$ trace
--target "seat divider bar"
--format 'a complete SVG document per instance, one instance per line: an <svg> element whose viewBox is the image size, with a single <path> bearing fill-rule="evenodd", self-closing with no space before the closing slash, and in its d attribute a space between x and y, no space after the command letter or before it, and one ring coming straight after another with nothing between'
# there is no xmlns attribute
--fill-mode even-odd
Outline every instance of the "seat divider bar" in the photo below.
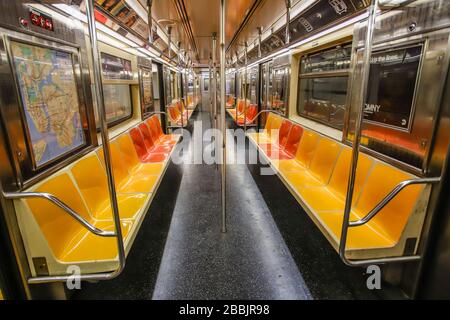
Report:
<svg viewBox="0 0 450 320"><path fill-rule="evenodd" d="M106 237L115 237L116 233L112 231L105 231L98 228L91 224L75 211L58 198L50 193L30 192L6 192L2 194L6 199L13 200L13 199L34 198L39 198L47 200L51 202L63 210L87 229L94 234L99 236Z"/></svg>
<svg viewBox="0 0 450 320"><path fill-rule="evenodd" d="M393 198L405 188L410 185L425 184L431 184L438 183L441 181L440 177L435 177L431 178L425 178L417 179L405 180L401 182L387 195L383 199L366 215L362 218L356 221L349 221L349 227L354 227L363 225L368 222L386 206Z"/></svg>

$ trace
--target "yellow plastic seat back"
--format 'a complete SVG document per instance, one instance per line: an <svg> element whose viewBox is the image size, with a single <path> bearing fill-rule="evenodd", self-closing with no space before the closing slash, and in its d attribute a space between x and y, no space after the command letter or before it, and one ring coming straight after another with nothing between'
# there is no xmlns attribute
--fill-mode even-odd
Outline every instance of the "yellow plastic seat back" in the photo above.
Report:
<svg viewBox="0 0 450 320"><path fill-rule="evenodd" d="M308 130L304 130L303 134L299 143L296 154L295 159L304 166L307 167L309 166L312 159L317 146L320 139L319 135L313 132Z"/></svg>
<svg viewBox="0 0 450 320"><path fill-rule="evenodd" d="M392 239L398 241L405 226L419 197L421 191L424 187L420 185L412 185L405 188L380 211L369 223L374 225ZM371 172L363 189L359 200L356 205L356 209L359 215L365 216L371 210L400 182L409 179L414 179L414 177L389 165L383 163L377 162Z"/></svg>
<svg viewBox="0 0 450 320"><path fill-rule="evenodd" d="M329 185L330 189L335 193L345 198L347 191L349 178L351 159L352 150L348 147L344 147L340 154L337 162L332 174ZM367 176L373 164L373 160L365 154L360 153L359 155L354 188L353 203L357 200L360 192L367 178Z"/></svg>
<svg viewBox="0 0 450 320"><path fill-rule="evenodd" d="M319 142L313 157L309 168L310 172L324 184L328 183L337 158L342 148L339 143L331 139L326 138L322 138Z"/></svg>
<svg viewBox="0 0 450 320"><path fill-rule="evenodd" d="M62 254L69 242L77 232L84 227L67 213L48 200L40 199L27 199L26 201L50 247L53 253L57 257L61 257ZM49 193L55 196L88 221L92 220L76 187L68 174L64 173L51 178L38 187L33 191Z"/></svg>
<svg viewBox="0 0 450 320"><path fill-rule="evenodd" d="M273 141L277 141L278 139L278 134L283 121L283 118L279 116L272 113L269 114L272 115L272 118L269 123L269 118L268 121L269 125L265 128L267 134L270 136Z"/></svg>
<svg viewBox="0 0 450 320"><path fill-rule="evenodd" d="M99 208L104 207L104 202L109 200L108 186L106 173L99 159L95 153L78 161L71 169L71 171L87 205L92 212L98 212Z"/></svg>
<svg viewBox="0 0 450 320"><path fill-rule="evenodd" d="M122 153L116 141L110 142L111 157L112 165L114 172L115 183L118 184L123 181L129 178L129 174L126 163L125 163L123 158ZM103 148L98 148L98 156L104 166L104 161Z"/></svg>
<svg viewBox="0 0 450 320"><path fill-rule="evenodd" d="M267 116L265 125L264 129L267 133L268 132L270 131L271 123L275 116L275 114L271 113L270 111Z"/></svg>
<svg viewBox="0 0 450 320"><path fill-rule="evenodd" d="M118 137L116 141L121 151L122 156L124 161L131 167L134 167L141 164L137 154L133 143L128 133L125 134L123 134L119 137Z"/></svg>

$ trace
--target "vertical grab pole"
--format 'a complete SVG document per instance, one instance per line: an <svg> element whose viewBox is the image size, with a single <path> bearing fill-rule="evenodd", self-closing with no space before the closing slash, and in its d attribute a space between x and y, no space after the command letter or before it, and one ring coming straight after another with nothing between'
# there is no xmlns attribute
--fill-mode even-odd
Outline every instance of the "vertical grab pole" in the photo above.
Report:
<svg viewBox="0 0 450 320"><path fill-rule="evenodd" d="M367 89L369 80L370 62L372 51L372 42L375 22L378 5L378 0L371 0L371 4L369 8L369 13L367 22L365 43L363 58L362 71L363 80L362 85L362 90L360 90L360 101L361 105L358 111L357 118L355 125L355 131L352 152L352 158L349 177L346 199L339 249L339 254L344 263L348 265L352 265L352 262L347 259L345 255L347 236L352 205L353 196L360 145L361 133L363 118L363 111L367 93Z"/></svg>
<svg viewBox="0 0 450 320"><path fill-rule="evenodd" d="M290 42L290 30L289 32L290 24L290 18L291 4L291 0L285 0L286 8L286 22L285 39L285 44L289 44Z"/></svg>
<svg viewBox="0 0 450 320"><path fill-rule="evenodd" d="M210 113L211 125L213 125L212 118L212 91L211 93L212 87L212 55L210 55L209 62L209 68L208 85L209 94L210 106Z"/></svg>
<svg viewBox="0 0 450 320"><path fill-rule="evenodd" d="M212 86L213 90L213 113L214 129L218 129L217 110L217 71L216 64L217 66L216 57L217 35L215 31L212 35L212 52L213 82ZM218 149L217 140L215 140L215 147L214 149L216 153ZM216 164L216 170L220 169L219 168L218 164Z"/></svg>
<svg viewBox="0 0 450 320"><path fill-rule="evenodd" d="M148 14L147 12L148 23L149 39L149 43L152 44L153 44L153 32L152 15L152 10L153 0L147 0Z"/></svg>
<svg viewBox="0 0 450 320"><path fill-rule="evenodd" d="M249 89L249 84L247 87L247 78L248 74L247 69L247 51L248 45L246 41L245 44L245 49L244 54L245 62L244 60L245 65L244 78L245 78L244 83L244 89L245 87L244 94L244 132L246 132L247 128L246 122L247 108L247 97Z"/></svg>
<svg viewBox="0 0 450 320"><path fill-rule="evenodd" d="M217 36L215 32L212 35L212 66L213 80L212 84L213 92L213 112L214 124L214 128L217 128L217 83L216 54L216 48Z"/></svg>
<svg viewBox="0 0 450 320"><path fill-rule="evenodd" d="M103 147L104 159L108 182L109 193L115 228L117 241L119 264L119 268L115 271L113 276L121 273L125 266L125 252L122 235L121 224L115 187L115 184L111 159L109 140L108 133L103 89L102 85L100 55L98 48L95 17L94 16L94 11L93 0L86 0L86 11L89 33L91 41L91 52L93 64L94 81L100 126L100 130Z"/></svg>
<svg viewBox="0 0 450 320"><path fill-rule="evenodd" d="M221 79L220 86L221 102L220 100L221 108L221 114L222 142L222 178L221 191L222 213L222 226L221 230L224 234L227 230L226 223L226 155L226 129L225 110L226 106L225 95L225 0L221 0L220 15L220 73Z"/></svg>

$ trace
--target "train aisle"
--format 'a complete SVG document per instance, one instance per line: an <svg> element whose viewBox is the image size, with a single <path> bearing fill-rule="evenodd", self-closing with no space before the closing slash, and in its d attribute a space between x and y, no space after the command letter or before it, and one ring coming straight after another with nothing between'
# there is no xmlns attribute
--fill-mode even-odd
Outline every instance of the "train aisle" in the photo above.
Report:
<svg viewBox="0 0 450 320"><path fill-rule="evenodd" d="M227 193L228 233L220 233L221 210L220 203L220 172L215 166L202 163L174 166L167 172L168 176L158 192L165 194L161 201L156 201L145 219L127 260L125 269L119 277L113 280L94 283L83 283L83 288L75 293L73 299L352 299L405 298L396 290L386 287L378 293L366 289L363 269L346 267L322 235L304 213L292 214L297 210L286 203L276 206L267 200L267 196L258 186L245 164L227 165ZM193 116L193 120L202 122L202 131L210 128L209 112L198 112ZM192 152L194 141L190 141L185 156ZM177 171L183 171L181 182L177 175ZM209 141L203 141L203 146L209 145Z"/></svg>
<svg viewBox="0 0 450 320"><path fill-rule="evenodd" d="M152 299L307 299L312 298L295 263L278 230L266 205L245 164L228 166L227 183L228 232L224 234L220 232L221 211L220 202L220 171L216 170L214 165L200 164L202 165L185 165L183 177L156 284ZM197 119L202 121L204 130L208 128L209 118L208 113L197 113Z"/></svg>

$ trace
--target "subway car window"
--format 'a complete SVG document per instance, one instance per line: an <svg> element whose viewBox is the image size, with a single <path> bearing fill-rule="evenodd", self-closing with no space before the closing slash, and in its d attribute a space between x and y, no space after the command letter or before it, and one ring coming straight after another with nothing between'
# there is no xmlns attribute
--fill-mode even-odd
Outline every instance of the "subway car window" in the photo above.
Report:
<svg viewBox="0 0 450 320"><path fill-rule="evenodd" d="M131 90L130 85L126 84L103 84L103 88L106 113L106 119L109 126L113 126L118 124L130 118L133 112L131 100ZM98 109L96 103L94 99L94 110L97 128L101 128L100 127L98 116ZM93 86L93 92L95 89Z"/></svg>
<svg viewBox="0 0 450 320"><path fill-rule="evenodd" d="M271 102L271 108L284 114L286 114L287 110L288 93L289 83L289 73L290 68L283 66L281 67L274 67L273 70L272 91Z"/></svg>
<svg viewBox="0 0 450 320"><path fill-rule="evenodd" d="M298 114L325 124L332 127L343 130L345 117L348 79L348 72L350 64L351 52L351 47L347 45L343 47L334 48L302 58L299 76L299 85L297 110Z"/></svg>
<svg viewBox="0 0 450 320"><path fill-rule="evenodd" d="M257 70L253 69L252 71L251 69L249 76L248 75L249 83L249 95L250 103L255 104L257 104L257 91L258 75Z"/></svg>
<svg viewBox="0 0 450 320"><path fill-rule="evenodd" d="M142 97L142 115L144 118L150 113L155 111L153 90L152 69L142 68L140 70L141 93Z"/></svg>

